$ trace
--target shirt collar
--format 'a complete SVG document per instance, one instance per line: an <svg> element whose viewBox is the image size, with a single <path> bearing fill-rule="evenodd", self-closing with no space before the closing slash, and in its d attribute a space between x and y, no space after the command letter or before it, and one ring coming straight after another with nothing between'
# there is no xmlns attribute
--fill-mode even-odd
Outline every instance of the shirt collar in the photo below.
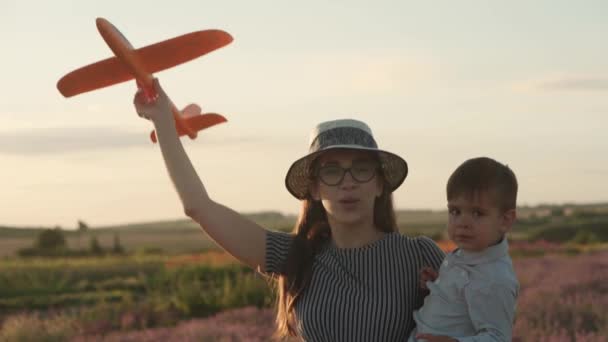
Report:
<svg viewBox="0 0 608 342"><path fill-rule="evenodd" d="M465 251L461 249L457 249L449 255L453 261L453 262L466 264L469 265L473 265L485 263L495 260L508 255L508 249L509 251L508 243L506 237L502 237L504 238L497 244L489 247L482 251L478 252L471 252Z"/></svg>

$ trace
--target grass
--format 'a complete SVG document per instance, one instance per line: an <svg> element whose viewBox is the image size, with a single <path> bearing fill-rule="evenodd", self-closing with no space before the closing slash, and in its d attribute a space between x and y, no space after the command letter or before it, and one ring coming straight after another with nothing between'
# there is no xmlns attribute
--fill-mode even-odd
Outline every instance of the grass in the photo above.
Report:
<svg viewBox="0 0 608 342"><path fill-rule="evenodd" d="M149 303L140 305L129 300L114 303L105 301L85 310L52 314L28 313L17 314L6 318L0 332L0 341L61 341L65 340L86 341L92 340L121 341L269 341L274 328L275 311L266 302L261 309L255 291L267 291L264 283L230 265L230 259L224 259L219 253L212 253L207 258L203 255L172 257L167 260L179 261L172 265L172 270L160 277L167 286L156 290L171 293L192 311L201 310L207 312L206 318L178 317L171 307L154 306ZM552 254L539 257L514 259L514 266L521 285L514 331L513 341L604 341L608 330L607 310L608 306L608 250L574 255ZM233 278L231 283L210 287L209 271L214 268L200 264L208 261L217 263L221 274L215 280ZM242 307L235 310L228 309L217 313L210 313L208 304L231 308ZM90 265L90 261L81 261L74 264L79 266ZM46 264L54 267L59 264Z"/></svg>

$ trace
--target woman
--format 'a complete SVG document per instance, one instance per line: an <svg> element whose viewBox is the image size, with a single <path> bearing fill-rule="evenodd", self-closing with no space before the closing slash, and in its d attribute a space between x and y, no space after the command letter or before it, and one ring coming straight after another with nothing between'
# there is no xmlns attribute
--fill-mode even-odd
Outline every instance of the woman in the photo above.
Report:
<svg viewBox="0 0 608 342"><path fill-rule="evenodd" d="M399 187L407 176L407 163L400 156L378 149L368 125L356 120L339 120L322 123L312 133L309 154L295 161L287 173L285 184L291 194L302 201L302 209L293 234L268 231L232 210L213 201L206 192L178 138L168 98L155 80L158 97L153 103L146 103L142 93L137 92L134 102L138 114L154 123L166 167L183 204L186 215L196 221L215 242L242 262L264 273L277 276L279 285L277 323L277 337L298 336L308 341L404 341L415 325L411 313L422 304L424 294L418 286L418 272L426 265L438 270L445 254L429 238L409 238L397 232L391 193Z"/></svg>

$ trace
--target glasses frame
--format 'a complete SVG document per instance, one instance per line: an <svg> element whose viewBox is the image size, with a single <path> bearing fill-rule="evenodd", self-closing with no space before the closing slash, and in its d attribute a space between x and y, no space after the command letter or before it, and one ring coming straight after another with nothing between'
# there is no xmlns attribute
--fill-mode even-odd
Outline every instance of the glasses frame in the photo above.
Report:
<svg viewBox="0 0 608 342"><path fill-rule="evenodd" d="M367 183L371 181L371 180L375 178L378 172L382 167L379 163L373 162L374 166L373 166L371 175L369 179L363 180L358 179L353 173L352 169L357 166L354 162L350 167L346 168L342 167L338 165L331 165L318 167L315 173L314 172L315 177L319 180L324 184L328 186L336 186L341 184L344 180L346 173L349 173L351 177L356 183L361 184ZM330 167L339 169L343 172L336 183L330 183L325 180L321 176L321 169Z"/></svg>

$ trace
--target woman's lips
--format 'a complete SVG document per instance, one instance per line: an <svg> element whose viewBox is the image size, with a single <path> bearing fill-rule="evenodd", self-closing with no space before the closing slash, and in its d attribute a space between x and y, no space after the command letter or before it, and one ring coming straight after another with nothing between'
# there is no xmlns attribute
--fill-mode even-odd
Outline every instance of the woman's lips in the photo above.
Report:
<svg viewBox="0 0 608 342"><path fill-rule="evenodd" d="M352 198L344 198L340 200L339 201L339 202L341 206L344 210L354 210L357 208L359 201L358 199Z"/></svg>

